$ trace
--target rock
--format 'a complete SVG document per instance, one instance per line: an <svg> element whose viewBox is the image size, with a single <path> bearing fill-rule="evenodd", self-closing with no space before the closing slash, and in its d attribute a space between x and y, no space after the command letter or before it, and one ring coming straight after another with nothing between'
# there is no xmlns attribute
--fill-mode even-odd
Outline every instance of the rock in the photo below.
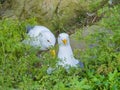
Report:
<svg viewBox="0 0 120 90"><path fill-rule="evenodd" d="M47 70L47 74L50 74L48 75L52 74L52 73L55 69L55 68L49 67Z"/></svg>
<svg viewBox="0 0 120 90"><path fill-rule="evenodd" d="M85 41L81 40L77 40L71 37L70 38L71 46L73 50L75 49L79 49L84 50L86 46Z"/></svg>
<svg viewBox="0 0 120 90"><path fill-rule="evenodd" d="M44 18L48 19L49 18L53 18L53 17L55 13L59 13L61 11L68 16L69 16L68 13L71 12L71 14L74 10L77 3L78 5L78 1L80 0L68 0L70 1L62 0L12 0L9 2L10 1L3 3L1 11L3 12L0 13L1 17L13 17L13 16L17 18L21 18L23 19L31 17L35 17L40 19ZM71 8L69 7L74 6Z"/></svg>
<svg viewBox="0 0 120 90"><path fill-rule="evenodd" d="M94 25L91 26L83 28L83 30L82 31L78 31L70 36L71 46L73 50L75 49L79 49L84 51L85 49L90 47L94 47L97 43L97 41L95 41L96 43L93 43L87 40L84 39L92 34L99 33L105 32L103 33L111 34L112 36L113 32L112 31L100 26ZM82 39L79 39L80 38Z"/></svg>

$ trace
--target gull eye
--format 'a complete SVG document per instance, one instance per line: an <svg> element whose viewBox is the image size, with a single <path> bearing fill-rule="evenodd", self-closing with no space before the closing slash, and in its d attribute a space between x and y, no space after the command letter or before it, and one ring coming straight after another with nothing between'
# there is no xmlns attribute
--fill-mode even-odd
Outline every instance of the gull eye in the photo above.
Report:
<svg viewBox="0 0 120 90"><path fill-rule="evenodd" d="M47 42L50 42L48 39Z"/></svg>

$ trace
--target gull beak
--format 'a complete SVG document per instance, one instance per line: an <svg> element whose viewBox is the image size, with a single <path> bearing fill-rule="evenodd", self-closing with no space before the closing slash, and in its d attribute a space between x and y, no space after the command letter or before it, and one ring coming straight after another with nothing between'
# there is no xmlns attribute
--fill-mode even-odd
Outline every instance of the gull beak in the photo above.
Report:
<svg viewBox="0 0 120 90"><path fill-rule="evenodd" d="M56 56L56 54L55 50L50 50L50 54L54 57Z"/></svg>
<svg viewBox="0 0 120 90"><path fill-rule="evenodd" d="M65 45L66 45L67 41L68 40L64 39L62 40Z"/></svg>

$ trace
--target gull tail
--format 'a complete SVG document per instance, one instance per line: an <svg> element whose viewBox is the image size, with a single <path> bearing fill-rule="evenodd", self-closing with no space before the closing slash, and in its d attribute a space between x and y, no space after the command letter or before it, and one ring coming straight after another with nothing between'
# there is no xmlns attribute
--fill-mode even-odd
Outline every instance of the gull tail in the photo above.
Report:
<svg viewBox="0 0 120 90"><path fill-rule="evenodd" d="M79 61L78 65L80 68L84 68L84 64L83 63Z"/></svg>
<svg viewBox="0 0 120 90"><path fill-rule="evenodd" d="M33 29L34 26L28 25L27 24L26 29L28 34L30 30Z"/></svg>

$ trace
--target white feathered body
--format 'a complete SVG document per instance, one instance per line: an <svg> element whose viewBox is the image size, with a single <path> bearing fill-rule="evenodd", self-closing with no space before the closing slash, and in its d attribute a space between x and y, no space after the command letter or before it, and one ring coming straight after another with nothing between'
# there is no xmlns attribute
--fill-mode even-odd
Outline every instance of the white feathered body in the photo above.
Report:
<svg viewBox="0 0 120 90"><path fill-rule="evenodd" d="M47 28L43 26L35 26L35 27L31 29L28 33L29 38L28 39L23 41L25 43L30 45L34 47L40 47L40 50L47 50L50 46L54 46L56 41L55 38L55 37L51 31Z"/></svg>
<svg viewBox="0 0 120 90"><path fill-rule="evenodd" d="M61 60L58 62L58 65L62 65L64 67L67 65L75 67L77 67L77 65L79 62L79 61L75 59L73 54L72 49L69 42L69 38L66 40L68 40L68 44L67 45L59 44L58 58ZM59 39L58 41L60 43L61 43Z"/></svg>
<svg viewBox="0 0 120 90"><path fill-rule="evenodd" d="M68 65L76 67L79 62L79 61L74 58L72 50L70 46L65 47L67 46L63 47L65 46L61 46L60 48L59 46L58 58L62 61L59 61L59 65L61 65L65 67L67 65Z"/></svg>

